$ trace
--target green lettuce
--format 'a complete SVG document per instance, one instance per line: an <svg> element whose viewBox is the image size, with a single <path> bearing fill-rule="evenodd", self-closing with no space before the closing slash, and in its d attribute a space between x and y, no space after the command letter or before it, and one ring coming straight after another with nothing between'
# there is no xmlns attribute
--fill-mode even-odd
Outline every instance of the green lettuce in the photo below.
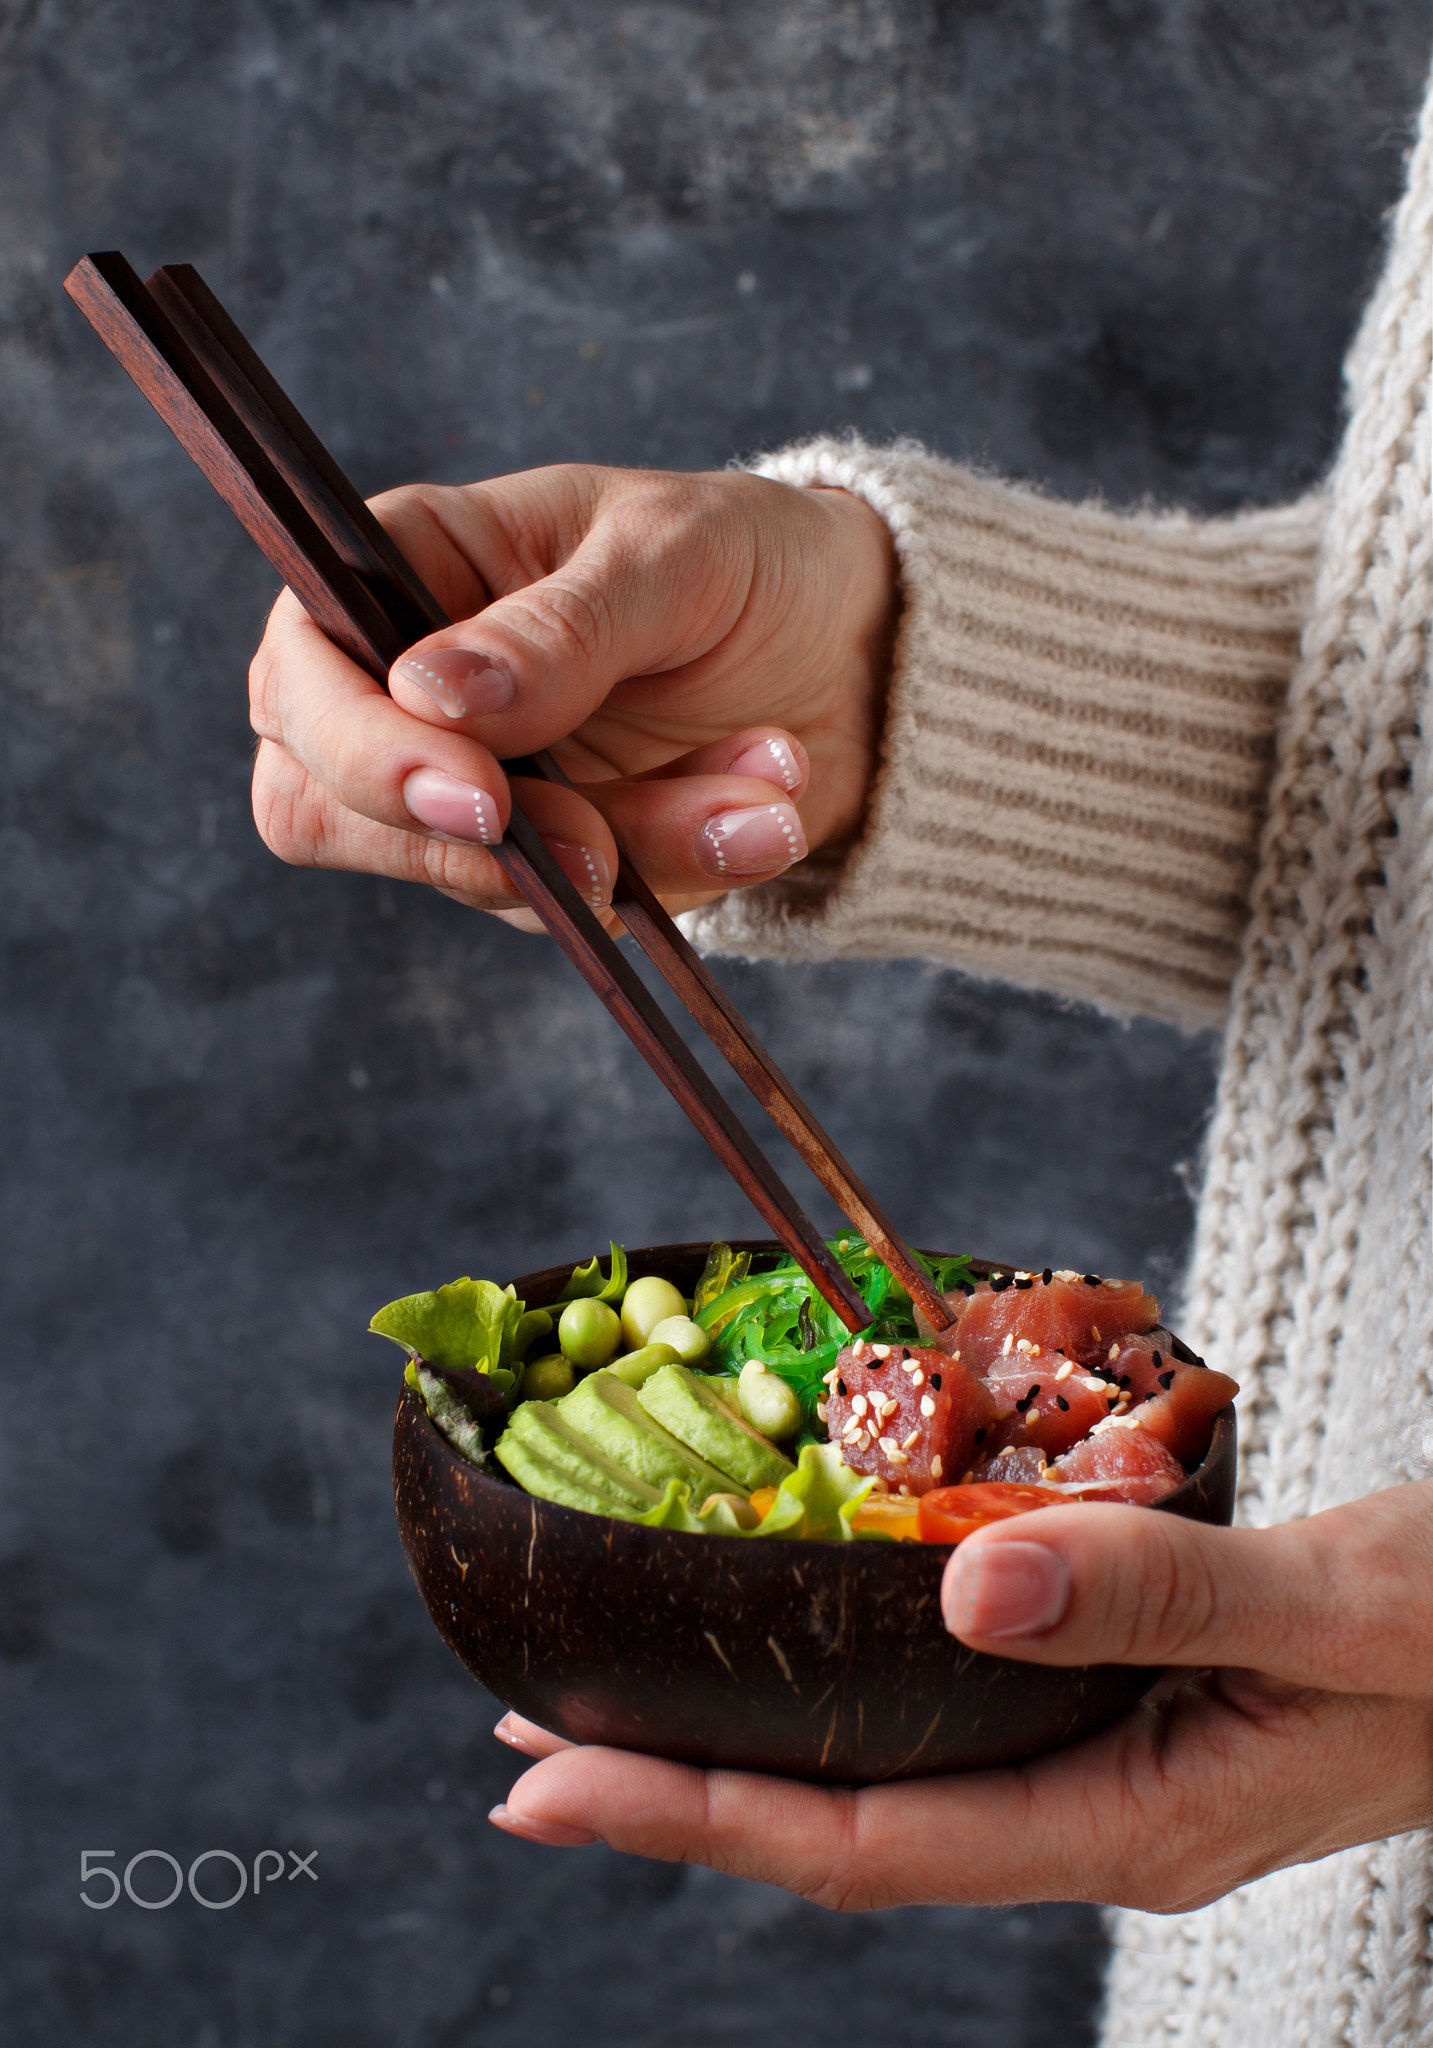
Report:
<svg viewBox="0 0 1433 2048"><path fill-rule="evenodd" d="M487 1375L506 1393L516 1387L519 1365L532 1341L551 1330L553 1318L544 1310L527 1311L512 1288L464 1277L438 1288L399 1299L379 1310L370 1321L370 1330L400 1345L409 1355L450 1371L474 1370Z"/></svg>
<svg viewBox="0 0 1433 2048"><path fill-rule="evenodd" d="M645 1526L695 1534L720 1534L753 1538L830 1540L847 1541L857 1537L850 1520L874 1483L843 1465L838 1446L810 1444L801 1451L795 1471L785 1477L765 1518L755 1527L744 1526L726 1496L712 1496L700 1510L692 1510L689 1487L678 1479L669 1481L662 1502L633 1519Z"/></svg>
<svg viewBox="0 0 1433 2048"><path fill-rule="evenodd" d="M620 1302L627 1286L627 1260L624 1248L612 1240L610 1244L610 1275L604 1283L601 1273L599 1256L595 1255L586 1265L575 1268L565 1288L552 1305L558 1307L577 1299L594 1298L610 1304Z"/></svg>
<svg viewBox="0 0 1433 2048"><path fill-rule="evenodd" d="M405 1381L420 1396L429 1415L439 1430L460 1454L478 1467L486 1464L487 1453L483 1445L481 1428L453 1392L417 1361L411 1360L405 1370Z"/></svg>

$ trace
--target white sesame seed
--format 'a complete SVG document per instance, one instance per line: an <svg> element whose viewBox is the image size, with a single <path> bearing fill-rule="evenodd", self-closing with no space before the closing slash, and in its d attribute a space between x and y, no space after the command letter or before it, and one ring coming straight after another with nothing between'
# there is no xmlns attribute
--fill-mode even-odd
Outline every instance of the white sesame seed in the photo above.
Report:
<svg viewBox="0 0 1433 2048"><path fill-rule="evenodd" d="M842 1433L843 1439L852 1439L860 1433L862 1426L860 1418L853 1416L847 1423Z"/></svg>
<svg viewBox="0 0 1433 2048"><path fill-rule="evenodd" d="M906 1452L893 1444L886 1454L890 1462L899 1466L906 1466L909 1462L909 1458Z"/></svg>
<svg viewBox="0 0 1433 2048"><path fill-rule="evenodd" d="M1113 1361L1119 1356L1121 1347L1117 1340L1111 1343L1107 1356L1109 1361Z"/></svg>
<svg viewBox="0 0 1433 2048"><path fill-rule="evenodd" d="M888 1457L899 1448L893 1438L883 1435L879 1440L879 1447Z"/></svg>
<svg viewBox="0 0 1433 2048"><path fill-rule="evenodd" d="M1082 1376L1082 1383L1087 1390L1094 1392L1108 1391L1107 1382L1091 1376Z"/></svg>
<svg viewBox="0 0 1433 2048"><path fill-rule="evenodd" d="M920 1406L920 1413L927 1418L935 1414L935 1401L931 1396L927 1395L921 1397Z"/></svg>
<svg viewBox="0 0 1433 2048"><path fill-rule="evenodd" d="M1014 1347L1014 1342L1013 1333L1007 1333L1002 1346L1001 1352L1000 1356L1008 1356Z"/></svg>
<svg viewBox="0 0 1433 2048"><path fill-rule="evenodd" d="M851 1404L853 1414L858 1417L864 1417L867 1411L868 1404L866 1396L858 1393L853 1399Z"/></svg>
<svg viewBox="0 0 1433 2048"><path fill-rule="evenodd" d="M1062 1382L1074 1372L1074 1365L1073 1361L1066 1359L1057 1370L1054 1376L1057 1383Z"/></svg>
<svg viewBox="0 0 1433 2048"><path fill-rule="evenodd" d="M902 1360L900 1369L909 1375L919 1374L920 1368L907 1360Z"/></svg>
<svg viewBox="0 0 1433 2048"><path fill-rule="evenodd" d="M912 1387L917 1388L925 1384L925 1373L918 1369L912 1375Z"/></svg>
<svg viewBox="0 0 1433 2048"><path fill-rule="evenodd" d="M1006 1445L998 1454L999 1457L1013 1456L1016 1450L1016 1446L1012 1445Z"/></svg>
<svg viewBox="0 0 1433 2048"><path fill-rule="evenodd" d="M884 1400L881 1405L880 1418L883 1422L888 1420L899 1411L899 1401L892 1397Z"/></svg>
<svg viewBox="0 0 1433 2048"><path fill-rule="evenodd" d="M874 1356L884 1361L889 1359L891 1351L891 1346L887 1344L877 1344L872 1347Z"/></svg>
<svg viewBox="0 0 1433 2048"><path fill-rule="evenodd" d="M816 1408L817 1419L824 1424L828 1418L828 1408L826 1403L822 1402L818 1402Z"/></svg>
<svg viewBox="0 0 1433 2048"><path fill-rule="evenodd" d="M1096 1343L1102 1341L1100 1329L1092 1324L1091 1327L1092 1338Z"/></svg>
<svg viewBox="0 0 1433 2048"><path fill-rule="evenodd" d="M911 1491L907 1483L901 1483L899 1490L899 1496L904 1499L908 1500L912 1498Z"/></svg>
<svg viewBox="0 0 1433 2048"><path fill-rule="evenodd" d="M932 1458L930 1467L932 1476L937 1479L943 1477L943 1461L940 1455L936 1454Z"/></svg>
<svg viewBox="0 0 1433 2048"><path fill-rule="evenodd" d="M920 1432L918 1428L911 1431L902 1442L901 1449L908 1452L919 1440Z"/></svg>

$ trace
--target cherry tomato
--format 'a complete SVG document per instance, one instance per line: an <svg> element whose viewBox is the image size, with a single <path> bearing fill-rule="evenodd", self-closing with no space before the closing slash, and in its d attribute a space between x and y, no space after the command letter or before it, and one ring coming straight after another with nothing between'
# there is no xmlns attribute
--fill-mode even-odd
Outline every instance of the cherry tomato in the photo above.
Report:
<svg viewBox="0 0 1433 2048"><path fill-rule="evenodd" d="M985 1482L936 1489L923 1495L918 1502L920 1537L925 1542L956 1544L986 1524L1051 1505L1068 1504L1073 1497L1057 1489L1030 1484Z"/></svg>

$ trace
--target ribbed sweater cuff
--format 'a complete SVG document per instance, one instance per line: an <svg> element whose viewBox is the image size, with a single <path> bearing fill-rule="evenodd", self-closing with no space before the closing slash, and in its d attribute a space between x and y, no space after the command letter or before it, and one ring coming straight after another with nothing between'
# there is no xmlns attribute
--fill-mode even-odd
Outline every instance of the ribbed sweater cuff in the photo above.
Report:
<svg viewBox="0 0 1433 2048"><path fill-rule="evenodd" d="M890 525L899 557L904 600L880 766L862 839L840 864L816 856L771 885L731 894L684 921L702 949L753 958L924 957L975 973L1088 1000L1116 1014L1150 1013L1192 1027L1220 1021L1236 961L1278 717L1294 662L1325 506L1317 494L1286 508L1208 520L1071 506L949 464L908 443L877 450L853 440L819 439L753 463L757 473L795 485L839 485L866 500Z"/></svg>

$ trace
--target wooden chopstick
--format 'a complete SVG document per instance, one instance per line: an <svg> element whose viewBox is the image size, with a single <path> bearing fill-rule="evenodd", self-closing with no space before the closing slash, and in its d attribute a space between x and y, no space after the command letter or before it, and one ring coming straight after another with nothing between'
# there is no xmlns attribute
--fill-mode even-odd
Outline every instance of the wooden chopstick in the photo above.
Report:
<svg viewBox="0 0 1433 2048"><path fill-rule="evenodd" d="M389 615L404 647L452 622L196 270L190 265L163 266L146 281L153 298L164 308L283 478L313 517L334 550L362 577ZM644 880L621 851L612 902L631 935L846 1216L898 1278L937 1329L953 1320L945 1302L885 1214ZM571 787L555 758L545 752L504 765L512 775L532 774Z"/></svg>
<svg viewBox="0 0 1433 2048"><path fill-rule="evenodd" d="M166 266L144 286L120 256L85 258L65 286L322 628L378 680L411 641L450 621L208 288L190 266ZM517 808L505 840L493 854L849 1328L864 1328L870 1313L797 1204ZM945 1303L650 890L624 859L613 899L621 917L710 1037L937 1327L950 1321ZM568 780L549 756L507 765L508 770Z"/></svg>

